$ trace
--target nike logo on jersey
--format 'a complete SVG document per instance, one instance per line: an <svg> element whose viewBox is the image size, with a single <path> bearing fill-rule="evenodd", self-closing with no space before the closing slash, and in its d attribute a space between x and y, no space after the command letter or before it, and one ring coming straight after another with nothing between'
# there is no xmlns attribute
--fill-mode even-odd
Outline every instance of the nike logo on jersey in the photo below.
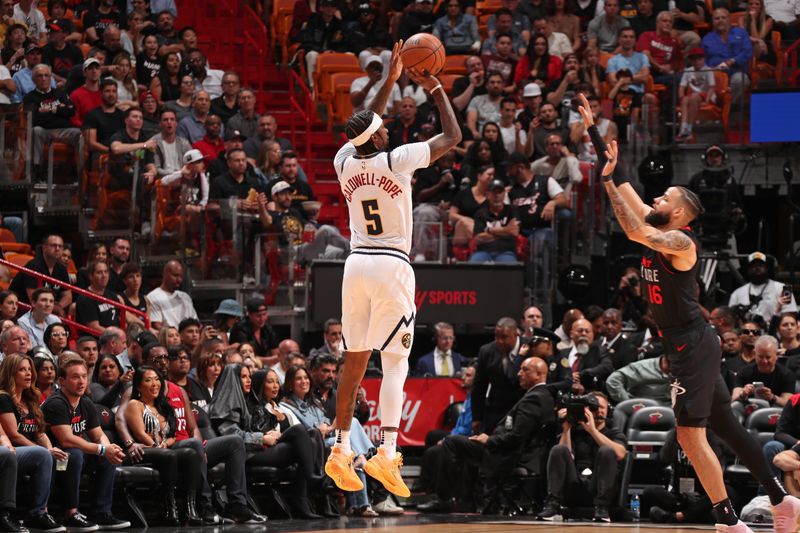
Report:
<svg viewBox="0 0 800 533"><path fill-rule="evenodd" d="M676 347L676 350L679 352L683 351L686 348L687 344L683 344L681 345Z"/></svg>

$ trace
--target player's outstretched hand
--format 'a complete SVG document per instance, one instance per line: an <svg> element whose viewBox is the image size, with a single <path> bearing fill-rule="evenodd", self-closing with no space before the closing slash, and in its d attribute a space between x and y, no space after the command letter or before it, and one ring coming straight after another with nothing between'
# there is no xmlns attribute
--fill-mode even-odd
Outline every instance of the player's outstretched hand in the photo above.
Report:
<svg viewBox="0 0 800 533"><path fill-rule="evenodd" d="M586 97L583 93L578 93L581 103L578 108L579 111L583 119L584 124L587 129L593 125L594 121L591 109L588 101Z"/></svg>
<svg viewBox="0 0 800 533"><path fill-rule="evenodd" d="M616 140L613 140L608 146L608 148L605 153L606 162L602 171L602 176L610 176L613 172L616 166L618 157L618 146Z"/></svg>
<svg viewBox="0 0 800 533"><path fill-rule="evenodd" d="M401 38L393 46L391 58L389 64L389 68L388 79L394 82L398 80L402 74L403 68L402 58L400 52L404 42Z"/></svg>
<svg viewBox="0 0 800 533"><path fill-rule="evenodd" d="M434 76L425 71L421 71L414 68L405 69L410 79L416 84L421 87L429 93L438 86L441 85L440 81Z"/></svg>

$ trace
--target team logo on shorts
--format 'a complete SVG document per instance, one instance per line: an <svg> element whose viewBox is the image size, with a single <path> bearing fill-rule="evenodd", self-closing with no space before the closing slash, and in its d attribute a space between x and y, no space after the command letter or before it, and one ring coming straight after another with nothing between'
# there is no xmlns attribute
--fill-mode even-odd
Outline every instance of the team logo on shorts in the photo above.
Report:
<svg viewBox="0 0 800 533"><path fill-rule="evenodd" d="M681 395L686 393L686 389L680 385L679 380L675 379L670 385L671 389L671 405L674 410L677 400L677 396Z"/></svg>
<svg viewBox="0 0 800 533"><path fill-rule="evenodd" d="M411 334L409 333L405 333L402 338L401 342L404 348L409 349L411 345L412 339Z"/></svg>

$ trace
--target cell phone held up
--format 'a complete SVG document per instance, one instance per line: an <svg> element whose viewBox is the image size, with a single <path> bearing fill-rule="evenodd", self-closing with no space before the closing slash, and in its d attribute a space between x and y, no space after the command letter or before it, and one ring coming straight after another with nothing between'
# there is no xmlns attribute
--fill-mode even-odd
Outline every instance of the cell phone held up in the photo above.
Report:
<svg viewBox="0 0 800 533"><path fill-rule="evenodd" d="M792 295L793 297L793 292L791 287L787 285L783 285L781 296L783 299L788 298L791 300Z"/></svg>

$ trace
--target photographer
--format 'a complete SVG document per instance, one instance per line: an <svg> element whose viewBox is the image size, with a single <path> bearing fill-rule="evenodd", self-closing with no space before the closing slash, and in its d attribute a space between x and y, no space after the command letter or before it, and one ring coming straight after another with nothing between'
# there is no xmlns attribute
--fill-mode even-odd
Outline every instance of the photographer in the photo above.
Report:
<svg viewBox="0 0 800 533"><path fill-rule="evenodd" d="M560 506L579 506L593 498L595 521L610 522L609 510L615 495L619 462L625 458L627 441L623 433L615 426L607 424L608 400L602 393L594 392L586 396L567 400L569 406L558 410L558 419L563 424L559 444L550 451L547 465L548 499L543 510L536 516L543 520L552 520L555 515L560 513ZM575 409L583 402L583 418Z"/></svg>
<svg viewBox="0 0 800 533"><path fill-rule="evenodd" d="M797 305L790 287L770 279L768 270L767 257L764 253L756 251L748 255L747 277L749 282L735 290L730 297L729 306L736 309L750 320L762 319L765 323L769 324L774 316L786 312L797 312Z"/></svg>
<svg viewBox="0 0 800 533"><path fill-rule="evenodd" d="M794 374L783 365L777 365L778 358L777 354L778 344L774 336L764 335L755 340L755 361L742 368L736 376L736 385L732 394L732 400L745 402L750 398L759 398L767 401L772 405L784 407L794 393L795 381Z"/></svg>
<svg viewBox="0 0 800 533"><path fill-rule="evenodd" d="M616 291L612 299L612 306L618 309L622 312L622 318L623 322L633 326L639 324L647 311L647 303L642 295L640 283L639 273L636 267L628 267L624 271L621 277Z"/></svg>

